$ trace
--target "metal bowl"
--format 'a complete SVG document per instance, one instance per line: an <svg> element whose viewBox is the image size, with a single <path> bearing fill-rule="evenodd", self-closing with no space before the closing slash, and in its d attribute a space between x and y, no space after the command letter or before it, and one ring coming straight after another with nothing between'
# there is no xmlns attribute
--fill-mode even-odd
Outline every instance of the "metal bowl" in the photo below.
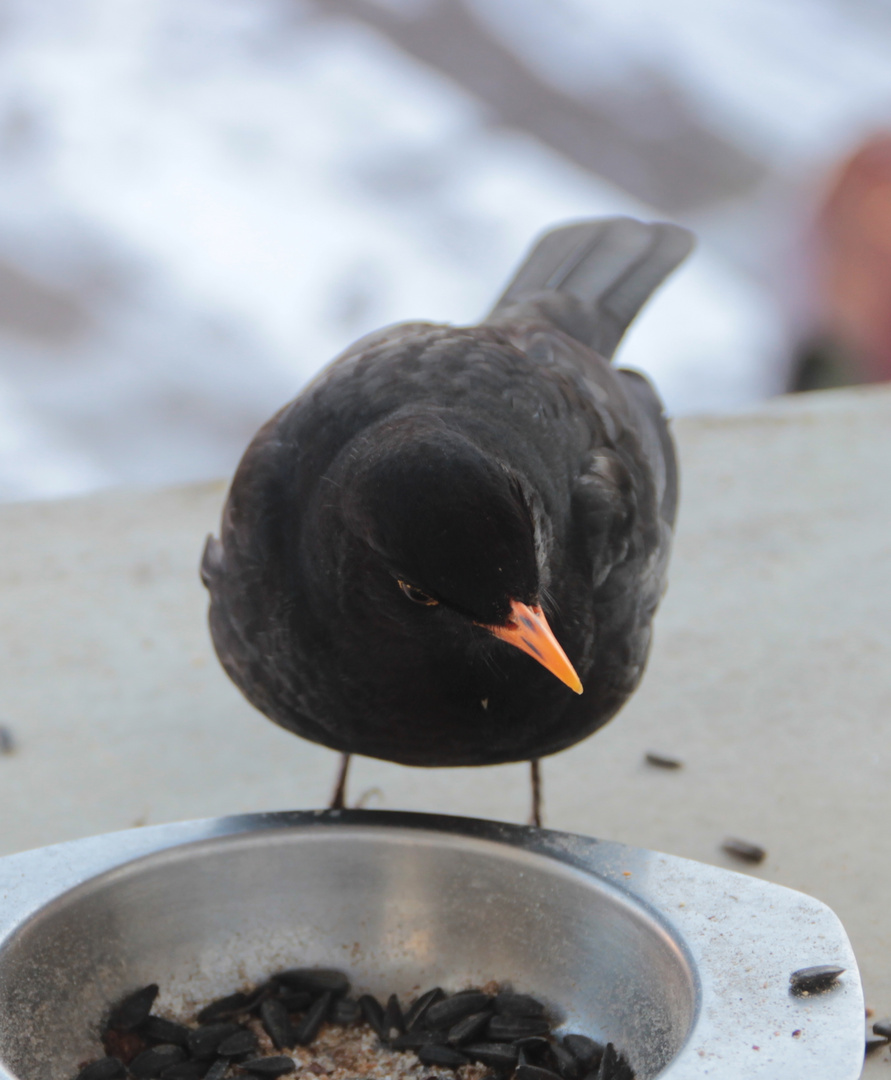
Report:
<svg viewBox="0 0 891 1080"><path fill-rule="evenodd" d="M662 854L568 834L466 819L412 814L350 811L239 816L135 830L72 842L0 859L0 1080L69 1080L79 1062L102 1053L97 1033L111 1003L149 981L162 986L156 1009L177 1012L288 966L330 965L349 972L356 990L407 996L435 984L454 989L494 979L546 999L566 1027L623 1047L640 1078L758 1077L855 1079L863 1059L863 1002L856 962L839 919L824 905L809 897L750 877ZM807 998L789 994L789 975L795 968L833 962L847 969L834 990Z"/></svg>

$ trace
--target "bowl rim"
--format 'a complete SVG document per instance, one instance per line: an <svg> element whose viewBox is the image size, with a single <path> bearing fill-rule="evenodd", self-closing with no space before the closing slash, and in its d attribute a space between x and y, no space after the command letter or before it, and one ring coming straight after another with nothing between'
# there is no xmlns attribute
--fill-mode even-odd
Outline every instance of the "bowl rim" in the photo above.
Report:
<svg viewBox="0 0 891 1080"><path fill-rule="evenodd" d="M593 878L651 917L676 944L693 976L695 1000L693 1020L684 1045L659 1076L665 1080L696 1080L707 1077L800 1077L857 1080L863 1061L863 996L855 956L840 921L825 904L800 892L729 870L650 850L564 832L471 818L383 810L329 810L255 813L144 827L71 841L0 858L0 976L4 954L19 933L45 908L106 874L179 847L226 838L264 836L276 830L395 830L479 839L544 857ZM819 963L835 963L847 969L833 991L803 999L789 994L788 976L793 970ZM0 1063L0 1080L18 1079Z"/></svg>

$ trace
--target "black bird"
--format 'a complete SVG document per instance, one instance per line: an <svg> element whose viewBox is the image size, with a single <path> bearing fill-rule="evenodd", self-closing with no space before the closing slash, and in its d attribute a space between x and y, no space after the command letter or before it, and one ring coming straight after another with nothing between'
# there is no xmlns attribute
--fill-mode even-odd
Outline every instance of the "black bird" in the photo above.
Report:
<svg viewBox="0 0 891 1080"><path fill-rule="evenodd" d="M574 744L608 722L637 687L648 655L653 615L663 593L677 499L676 459L661 403L643 375L610 366L609 359L640 306L693 246L690 233L673 225L614 218L567 225L543 235L485 321L471 328L420 322L395 325L363 338L341 355L258 432L237 469L224 511L220 539L208 538L201 575L211 595L210 626L219 661L250 702L280 726L345 754L333 805L342 805L348 755L359 754L417 766L465 766L532 761L535 821L539 819L538 759Z"/></svg>

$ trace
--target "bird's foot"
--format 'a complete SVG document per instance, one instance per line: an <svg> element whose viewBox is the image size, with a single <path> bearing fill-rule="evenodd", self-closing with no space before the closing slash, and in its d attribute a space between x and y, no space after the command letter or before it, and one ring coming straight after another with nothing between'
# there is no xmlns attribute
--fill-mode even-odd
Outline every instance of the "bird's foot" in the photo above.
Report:
<svg viewBox="0 0 891 1080"><path fill-rule="evenodd" d="M530 821L530 825L538 828L542 828L542 819L543 799L541 773L539 759L534 759L530 760L531 774L532 800L532 808Z"/></svg>
<svg viewBox="0 0 891 1080"><path fill-rule="evenodd" d="M332 797L329 803L329 809L345 809L346 785L351 755L344 753L341 757L338 775Z"/></svg>

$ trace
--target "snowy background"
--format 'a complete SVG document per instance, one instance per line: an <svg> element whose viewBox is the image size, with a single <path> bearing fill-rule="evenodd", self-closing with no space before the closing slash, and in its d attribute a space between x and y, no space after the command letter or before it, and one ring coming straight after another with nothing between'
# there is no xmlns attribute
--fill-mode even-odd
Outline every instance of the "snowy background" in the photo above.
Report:
<svg viewBox="0 0 891 1080"><path fill-rule="evenodd" d="M617 212L679 221L697 230L701 247L633 327L619 359L650 372L674 414L739 408L783 390L793 349L808 324L806 246L810 215L835 165L870 133L891 126L891 6L874 0L458 0L0 0L0 500L70 495L109 485L170 483L229 474L254 430L332 356L365 331L402 319L472 322L485 313L536 231L567 218Z"/></svg>

